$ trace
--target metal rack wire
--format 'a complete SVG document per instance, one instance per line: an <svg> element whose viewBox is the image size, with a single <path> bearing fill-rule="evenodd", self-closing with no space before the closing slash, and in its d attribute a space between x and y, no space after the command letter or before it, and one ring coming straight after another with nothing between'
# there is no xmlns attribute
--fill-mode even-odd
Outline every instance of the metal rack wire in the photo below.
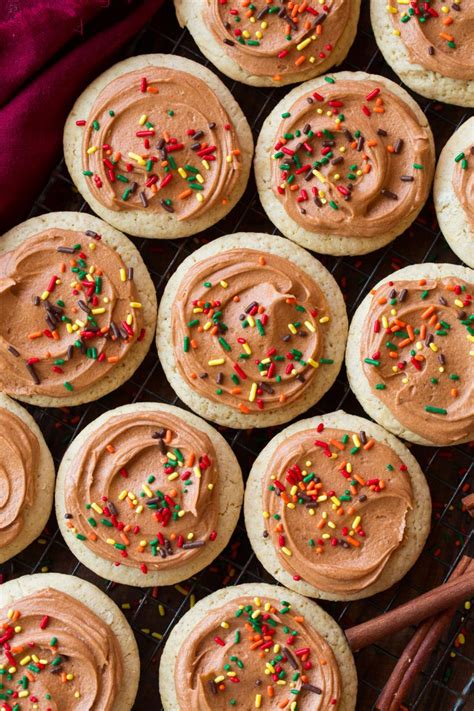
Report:
<svg viewBox="0 0 474 711"><path fill-rule="evenodd" d="M141 654L142 676L135 711L159 707L157 675L161 651L171 628L194 601L225 585L257 581L274 582L263 570L251 549L242 520L225 551L209 568L181 585L156 589L138 589L106 582L80 564L65 545L53 515L41 538L0 569L0 579L47 570L71 574L89 580L102 589L123 609L135 633ZM460 499L472 488L474 471L472 451L467 445L448 449L413 447L413 451L428 478L434 505L433 529L419 562L400 583L368 600L349 603L322 604L344 628L379 614L444 581L462 554L472 549L472 523L467 513L462 513ZM385 275L411 262L440 261L459 263L439 231L430 201L414 225L393 243L374 253L360 258L321 258L342 287L350 317L369 288ZM431 664L419 678L407 706L418 711L459 711L473 707L474 681L474 624L465 611L460 611L432 656ZM130 402L159 401L183 406L168 385L153 347L141 367L125 385L97 402L74 408L52 409L29 408L43 431L57 466L69 443L85 425L108 409ZM240 230L277 232L261 208L252 178L241 202L223 221L198 237L177 241L134 240L150 271L160 297L167 280L180 262L206 240ZM412 631L407 630L356 655L359 678L358 710L369 711ZM166 52L185 56L206 65L210 64L201 54L187 31L179 29L171 2L167 2L136 40L128 53ZM370 24L368 2L364 2L356 41L341 69L371 71L399 81L383 60L376 46ZM74 188L62 161L33 207L31 216L54 210L90 210ZM220 75L241 105L257 137L264 118L285 93L285 89L249 89ZM416 97L431 123L438 149L467 117L465 110ZM279 428L260 431L222 430L239 459L245 476L258 452ZM350 390L343 371L334 385L308 416L343 408L353 414L364 414Z"/></svg>

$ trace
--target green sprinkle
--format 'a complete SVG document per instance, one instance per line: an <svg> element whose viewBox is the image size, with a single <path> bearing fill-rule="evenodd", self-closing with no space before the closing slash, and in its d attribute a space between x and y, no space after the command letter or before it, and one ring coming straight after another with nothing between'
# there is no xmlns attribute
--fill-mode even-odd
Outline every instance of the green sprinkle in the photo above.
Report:
<svg viewBox="0 0 474 711"><path fill-rule="evenodd" d="M334 78L327 76L325 78L326 83L334 84L336 80Z"/></svg>
<svg viewBox="0 0 474 711"><path fill-rule="evenodd" d="M63 384L65 388L69 391L72 391L73 389L73 388L72 384L67 381L66 380Z"/></svg>
<svg viewBox="0 0 474 711"><path fill-rule="evenodd" d="M379 390L383 390L386 389L386 385L382 383L379 383L375 385L375 389Z"/></svg>
<svg viewBox="0 0 474 711"><path fill-rule="evenodd" d="M424 410L429 413L447 415L447 410L445 409L428 405L426 406L425 406Z"/></svg>
<svg viewBox="0 0 474 711"><path fill-rule="evenodd" d="M413 166L414 169L423 170L423 165L416 163L414 163Z"/></svg>
<svg viewBox="0 0 474 711"><path fill-rule="evenodd" d="M369 358L365 358L364 361L366 363L372 365L376 367L380 366L380 361L378 360L373 359Z"/></svg>
<svg viewBox="0 0 474 711"><path fill-rule="evenodd" d="M329 204L334 210L338 210L339 208L335 201L331 200L330 199Z"/></svg>
<svg viewBox="0 0 474 711"><path fill-rule="evenodd" d="M184 352L188 352L189 351L190 341L189 337L185 335L184 339L183 348Z"/></svg>
<svg viewBox="0 0 474 711"><path fill-rule="evenodd" d="M283 112L285 113L281 114L281 118L288 118L292 115L291 114L290 112Z"/></svg>

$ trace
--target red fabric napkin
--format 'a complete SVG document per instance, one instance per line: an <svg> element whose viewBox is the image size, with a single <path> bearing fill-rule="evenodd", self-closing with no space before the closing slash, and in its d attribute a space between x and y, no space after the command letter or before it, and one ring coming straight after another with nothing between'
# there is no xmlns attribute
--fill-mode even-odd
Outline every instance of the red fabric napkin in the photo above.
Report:
<svg viewBox="0 0 474 711"><path fill-rule="evenodd" d="M77 97L92 79L118 59L117 52L138 33L161 5L162 0L2 0L0 7L0 234L27 216L35 199L61 156L63 126L68 113Z"/></svg>

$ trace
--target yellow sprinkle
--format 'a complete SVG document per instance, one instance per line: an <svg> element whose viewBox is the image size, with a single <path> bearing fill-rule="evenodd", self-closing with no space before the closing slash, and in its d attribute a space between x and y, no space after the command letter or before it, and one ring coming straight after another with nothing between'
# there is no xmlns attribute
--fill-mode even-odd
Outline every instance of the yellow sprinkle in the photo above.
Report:
<svg viewBox="0 0 474 711"><path fill-rule="evenodd" d="M356 447L360 447L361 445L360 439L359 438L357 434L354 434L352 437L353 442Z"/></svg>
<svg viewBox="0 0 474 711"><path fill-rule="evenodd" d="M261 614L261 610L259 609L258 609L254 611L251 616L253 620L254 619L257 619Z"/></svg>
<svg viewBox="0 0 474 711"><path fill-rule="evenodd" d="M91 310L91 311L93 315L96 315L105 313L106 309L103 307L100 307L96 308Z"/></svg>
<svg viewBox="0 0 474 711"><path fill-rule="evenodd" d="M134 309L140 309L142 308L142 304L139 302L130 302L130 307Z"/></svg>
<svg viewBox="0 0 474 711"><path fill-rule="evenodd" d="M225 362L225 358L215 358L217 359L212 359L208 361L208 365L211 366L216 366L223 365Z"/></svg>
<svg viewBox="0 0 474 711"><path fill-rule="evenodd" d="M319 367L319 363L313 359L311 358L309 358L307 362L314 368L318 368Z"/></svg>
<svg viewBox="0 0 474 711"><path fill-rule="evenodd" d="M460 308L464 308L464 306L463 302L459 299L455 299L454 304Z"/></svg>
<svg viewBox="0 0 474 711"><path fill-rule="evenodd" d="M50 296L50 292L46 290L41 294L41 300L46 300Z"/></svg>
<svg viewBox="0 0 474 711"><path fill-rule="evenodd" d="M394 7L390 5L387 5L387 9L389 13L393 14L397 14L398 12L398 10Z"/></svg>
<svg viewBox="0 0 474 711"><path fill-rule="evenodd" d="M180 176L184 179L188 178L187 177L187 174L185 170L181 167L177 169Z"/></svg>
<svg viewBox="0 0 474 711"><path fill-rule="evenodd" d="M228 287L228 283L225 281L223 280L219 282L221 287L225 289L229 288Z"/></svg>
<svg viewBox="0 0 474 711"><path fill-rule="evenodd" d="M243 350L244 350L246 354L250 355L252 352L250 347L248 343L244 343L243 345L242 343ZM263 363L264 363L264 361L260 361ZM269 360L268 358L267 360Z"/></svg>
<svg viewBox="0 0 474 711"><path fill-rule="evenodd" d="M146 161L137 154L132 152L129 152L127 156L134 160L139 164L139 165L144 166L146 165Z"/></svg>
<svg viewBox="0 0 474 711"><path fill-rule="evenodd" d="M307 38L298 44L296 48L299 51L303 50L306 47L311 43L311 38Z"/></svg>
<svg viewBox="0 0 474 711"><path fill-rule="evenodd" d="M202 163L204 167L208 170L210 169L210 166L207 160L203 160Z"/></svg>
<svg viewBox="0 0 474 711"><path fill-rule="evenodd" d="M352 523L352 529L357 529L361 521L361 517L357 515Z"/></svg>
<svg viewBox="0 0 474 711"><path fill-rule="evenodd" d="M251 327L255 327L255 321L252 316L248 315L247 317L247 321L250 326Z"/></svg>
<svg viewBox="0 0 474 711"><path fill-rule="evenodd" d="M107 544L111 545L115 545L115 541L116 542L113 538L110 538L106 539Z"/></svg>
<svg viewBox="0 0 474 711"><path fill-rule="evenodd" d="M91 505L91 508L99 514L101 515L103 513L103 509L96 503L94 501Z"/></svg>
<svg viewBox="0 0 474 711"><path fill-rule="evenodd" d="M263 512L263 517L266 519L270 518L270 513L266 511Z"/></svg>
<svg viewBox="0 0 474 711"><path fill-rule="evenodd" d="M325 316L319 319L319 323L324 324L322 323L326 323L330 321L330 317L329 316Z"/></svg>
<svg viewBox="0 0 474 711"><path fill-rule="evenodd" d="M204 183L204 179L202 175L199 173L194 177L197 179L198 183L202 184Z"/></svg>
<svg viewBox="0 0 474 711"><path fill-rule="evenodd" d="M304 324L309 331L313 333L314 333L316 329L315 328L313 324L309 321L305 321Z"/></svg>
<svg viewBox="0 0 474 711"><path fill-rule="evenodd" d="M24 666L24 665L28 664L31 660L31 656L29 654L22 659L20 661L20 665Z"/></svg>
<svg viewBox="0 0 474 711"><path fill-rule="evenodd" d="M438 350L438 346L436 344L432 343L430 343L430 348L433 352L437 352Z"/></svg>
<svg viewBox="0 0 474 711"><path fill-rule="evenodd" d="M174 472L168 476L168 480L171 481L172 481L178 478L179 477L179 473L178 472Z"/></svg>
<svg viewBox="0 0 474 711"><path fill-rule="evenodd" d="M196 465L193 469L193 471L195 475L197 478L201 478L201 469L197 466Z"/></svg>
<svg viewBox="0 0 474 711"><path fill-rule="evenodd" d="M145 483L144 485L143 483L142 488L146 495L150 498L152 498L154 495L150 488Z"/></svg>
<svg viewBox="0 0 474 711"><path fill-rule="evenodd" d="M296 334L297 332L297 330L294 324L290 323L289 325L288 323L288 328L292 334Z"/></svg>
<svg viewBox="0 0 474 711"><path fill-rule="evenodd" d="M87 149L87 154L89 154L89 155L94 153L98 150L97 146L92 146Z"/></svg>
<svg viewBox="0 0 474 711"><path fill-rule="evenodd" d="M203 197L202 193L196 193L195 197L199 202L203 202L204 200L204 195Z"/></svg>
<svg viewBox="0 0 474 711"><path fill-rule="evenodd" d="M249 398L248 398L250 402L254 402L256 397L257 391L257 385L256 383L252 383L250 391Z"/></svg>
<svg viewBox="0 0 474 711"><path fill-rule="evenodd" d="M227 629L229 628L229 624L227 622L223 621L221 624L221 627L225 628L223 629Z"/></svg>
<svg viewBox="0 0 474 711"><path fill-rule="evenodd" d="M124 282L125 282L127 277L126 272L127 271L123 268L120 268L119 272L121 281Z"/></svg>
<svg viewBox="0 0 474 711"><path fill-rule="evenodd" d="M292 554L290 550L286 547L281 547L282 552L285 553L286 556L290 557Z"/></svg>
<svg viewBox="0 0 474 711"><path fill-rule="evenodd" d="M122 490L118 497L120 501L122 501L126 498L127 498L129 492L126 490Z"/></svg>
<svg viewBox="0 0 474 711"><path fill-rule="evenodd" d="M203 330L205 331L209 330L213 325L212 321L209 321L204 325Z"/></svg>
<svg viewBox="0 0 474 711"><path fill-rule="evenodd" d="M143 114L138 121L139 125L143 126L146 122L148 117L146 114Z"/></svg>
<svg viewBox="0 0 474 711"><path fill-rule="evenodd" d="M226 679L224 675L218 675L214 680L215 683L218 684Z"/></svg>

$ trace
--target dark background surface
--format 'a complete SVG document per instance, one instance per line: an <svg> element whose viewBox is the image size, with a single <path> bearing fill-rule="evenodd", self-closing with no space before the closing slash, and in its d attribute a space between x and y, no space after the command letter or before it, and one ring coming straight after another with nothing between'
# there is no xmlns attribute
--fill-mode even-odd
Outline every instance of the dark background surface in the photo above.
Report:
<svg viewBox="0 0 474 711"><path fill-rule="evenodd" d="M222 586L255 581L275 582L264 571L251 550L241 519L228 547L213 565L179 586L144 589L107 583L78 562L64 543L53 514L43 535L13 560L0 567L4 581L28 573L50 571L71 574L89 580L103 590L120 606L135 632L140 651L142 668L141 682L134 710L161 709L157 678L160 655L170 629L192 603ZM433 500L433 529L418 563L400 583L371 599L350 603L321 603L346 629L408 600L442 582L463 553L472 552L472 519L461 510L461 498L473 489L473 448L467 445L452 448L412 447L413 452L427 476ZM350 318L359 302L376 281L405 264L431 261L459 263L439 231L431 199L413 226L388 247L363 257L320 259L336 278L344 294ZM419 711L457 711L474 708L474 626L461 606L450 629L432 655L431 663L419 678L406 706ZM95 403L74 408L52 409L29 408L42 430L57 465L71 440L84 426L107 410L129 402L154 401L182 405L167 383L153 346L145 361L128 383ZM140 250L154 280L160 298L167 279L186 256L209 239L237 231L277 232L261 208L252 177L243 199L225 219L202 235L179 241L133 240ZM358 710L369 711L413 631L408 629L356 655L359 678ZM147 29L138 36L128 54L155 52L175 53L209 66L187 31L179 29L170 0L166 2ZM341 69L371 71L400 83L377 49L370 25L368 0L364 0L356 41ZM72 184L62 161L32 209L31 216L54 210L90 210ZM264 118L289 89L251 88L219 75L240 103L257 137ZM440 104L415 96L432 125L438 152L455 129L469 116L465 109ZM280 428L252 431L221 430L234 449L246 477L256 455ZM306 416L343 408L352 414L365 415L350 390L343 370L332 388Z"/></svg>

